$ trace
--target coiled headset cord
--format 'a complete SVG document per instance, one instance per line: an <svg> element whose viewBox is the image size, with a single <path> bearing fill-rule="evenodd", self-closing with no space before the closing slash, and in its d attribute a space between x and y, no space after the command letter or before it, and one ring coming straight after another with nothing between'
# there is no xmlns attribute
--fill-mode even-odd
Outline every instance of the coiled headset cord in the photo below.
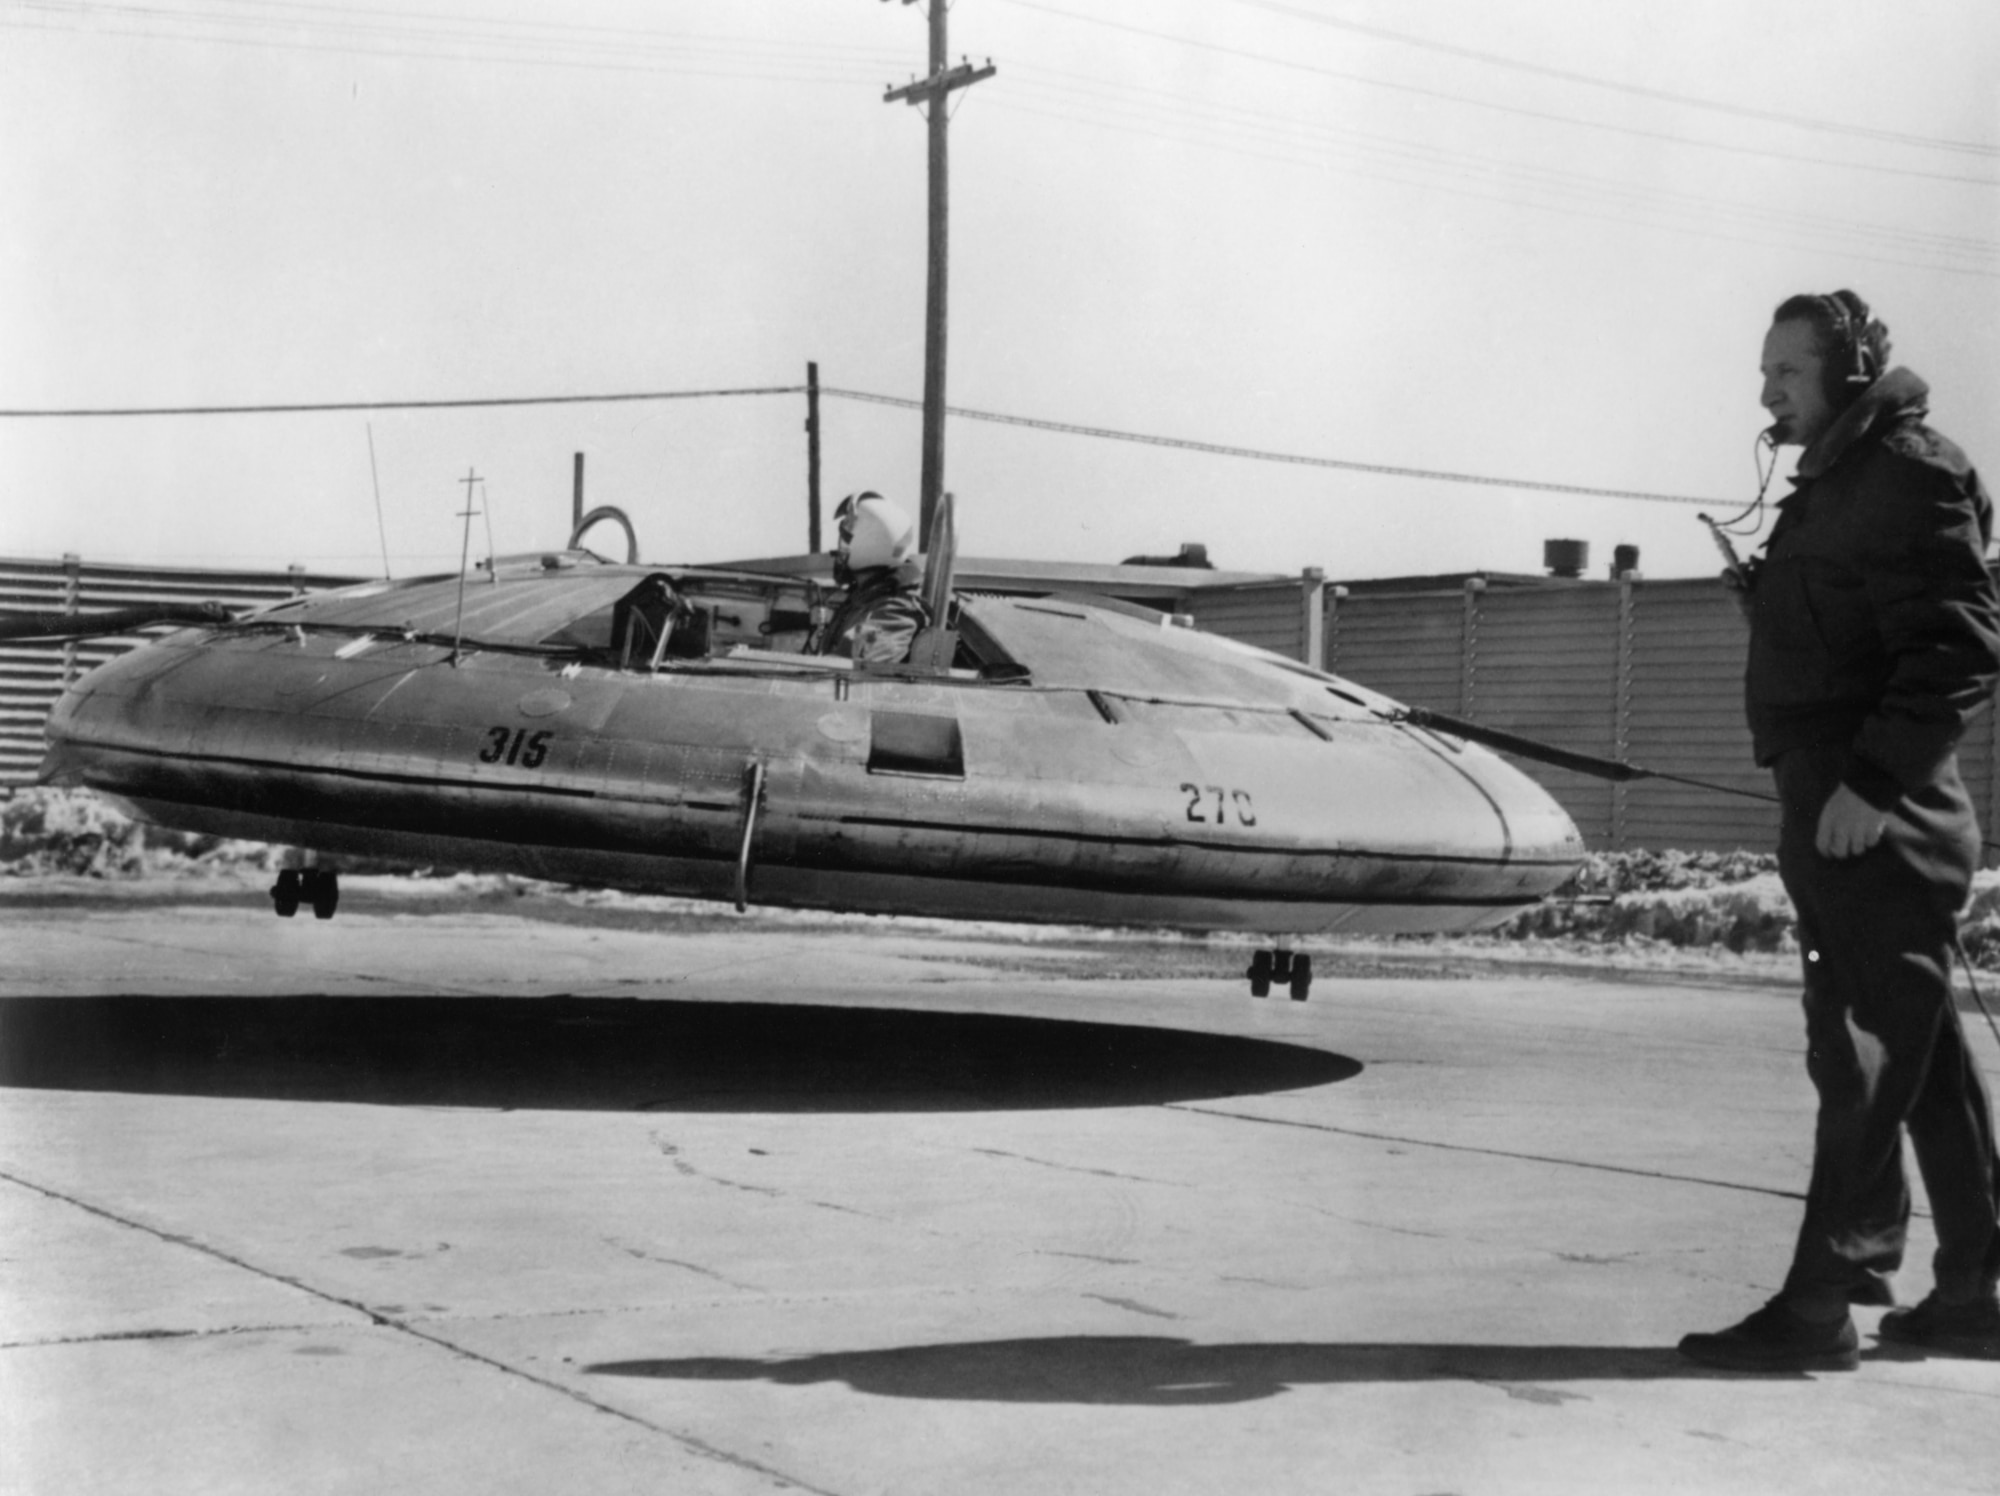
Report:
<svg viewBox="0 0 2000 1496"><path fill-rule="evenodd" d="M1974 965L1965 947L1962 935L1954 935L1954 947L1966 975L1969 989L1979 1009L1993 1034L1996 1044L2000 1046L2000 1023L1996 1023L1993 1013L1986 1005L1976 978Z"/></svg>

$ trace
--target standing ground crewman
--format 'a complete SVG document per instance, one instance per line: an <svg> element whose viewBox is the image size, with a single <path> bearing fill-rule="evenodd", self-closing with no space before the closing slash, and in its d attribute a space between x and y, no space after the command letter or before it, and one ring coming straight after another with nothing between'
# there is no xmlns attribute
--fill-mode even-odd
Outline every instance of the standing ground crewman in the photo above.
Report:
<svg viewBox="0 0 2000 1496"><path fill-rule="evenodd" d="M1681 1352L1703 1364L1757 1372L1853 1368L1859 1359L1849 1304L1891 1304L1911 1206L1901 1153L1907 1129L1929 1196L1938 1239L1932 1292L1919 1304L1883 1316L1881 1338L1959 1354L2000 1355L2000 1195L1989 1099L1952 1002L1952 953L1982 841L1953 753L1968 719L1987 703L2000 669L2000 602L1983 560L1992 522L1991 503L1962 451L1923 424L1928 387L1906 368L1886 369L1888 332L1853 291L1792 297L1778 307L1763 347L1763 403L1775 420L1770 439L1806 448L1761 559L1727 577L1746 592L1751 629L1745 699L1757 762L1773 767L1781 808L1779 870L1795 908L1803 965L1809 1072L1819 1096L1812 1176L1792 1265L1779 1295L1735 1327L1683 1338Z"/></svg>

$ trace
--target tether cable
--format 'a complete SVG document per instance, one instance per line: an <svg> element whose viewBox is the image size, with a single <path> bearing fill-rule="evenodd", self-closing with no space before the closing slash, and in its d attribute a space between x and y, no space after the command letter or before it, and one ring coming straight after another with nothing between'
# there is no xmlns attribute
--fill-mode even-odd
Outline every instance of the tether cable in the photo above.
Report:
<svg viewBox="0 0 2000 1496"><path fill-rule="evenodd" d="M1517 756L1599 778L1621 782L1639 779L1657 779L1717 793L1729 794L1775 804L1780 800L1775 794L1668 772L1568 749L1422 707L1401 707L1384 714L1390 721L1438 731L1508 752ZM2000 851L2000 841L1982 840L1982 850Z"/></svg>
<svg viewBox="0 0 2000 1496"><path fill-rule="evenodd" d="M1390 719L1456 736L1534 760L1600 778L1622 782L1641 778L1659 779L1719 793L1731 794L1777 804L1776 794L1681 775L1567 749L1421 707L1403 707L1389 714Z"/></svg>

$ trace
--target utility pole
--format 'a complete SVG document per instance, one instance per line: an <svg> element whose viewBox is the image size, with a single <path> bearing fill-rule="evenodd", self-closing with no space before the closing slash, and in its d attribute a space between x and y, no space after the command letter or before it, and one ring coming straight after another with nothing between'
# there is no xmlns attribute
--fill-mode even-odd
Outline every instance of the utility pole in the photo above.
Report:
<svg viewBox="0 0 2000 1496"><path fill-rule="evenodd" d="M808 436L808 553L819 553L821 546L821 460L818 365L814 360L807 363L807 416L805 428Z"/></svg>
<svg viewBox="0 0 2000 1496"><path fill-rule="evenodd" d="M947 66L947 0L929 0L929 76L884 93L884 102L901 100L912 106L928 102L928 257L924 391L919 530L919 547L928 551L935 512L944 487L944 426L945 408L948 232L948 96L955 90L994 75L996 69L990 60L981 68L964 61L956 67Z"/></svg>

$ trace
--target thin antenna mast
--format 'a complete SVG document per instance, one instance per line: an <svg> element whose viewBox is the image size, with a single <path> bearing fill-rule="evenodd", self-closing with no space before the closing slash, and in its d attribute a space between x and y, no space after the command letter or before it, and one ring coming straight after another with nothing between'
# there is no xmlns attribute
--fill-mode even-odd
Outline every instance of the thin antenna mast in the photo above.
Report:
<svg viewBox="0 0 2000 1496"><path fill-rule="evenodd" d="M481 492L484 501L481 506L481 511L484 518L488 550L486 566L491 584L497 586L498 581L497 568L497 553L492 532L490 514L490 495L485 494L482 481Z"/></svg>
<svg viewBox="0 0 2000 1496"><path fill-rule="evenodd" d="M366 423L371 472L378 523L378 532L381 543L385 580L391 579L391 573L376 458L375 445L373 441L372 423Z"/></svg>
<svg viewBox="0 0 2000 1496"><path fill-rule="evenodd" d="M457 666L461 657L463 604L469 551L470 521L474 513L474 487L483 481L476 474L476 470L469 469L467 478L459 481L467 487L467 508L459 513L464 521L461 558L454 629L454 643L449 662L453 667Z"/></svg>

